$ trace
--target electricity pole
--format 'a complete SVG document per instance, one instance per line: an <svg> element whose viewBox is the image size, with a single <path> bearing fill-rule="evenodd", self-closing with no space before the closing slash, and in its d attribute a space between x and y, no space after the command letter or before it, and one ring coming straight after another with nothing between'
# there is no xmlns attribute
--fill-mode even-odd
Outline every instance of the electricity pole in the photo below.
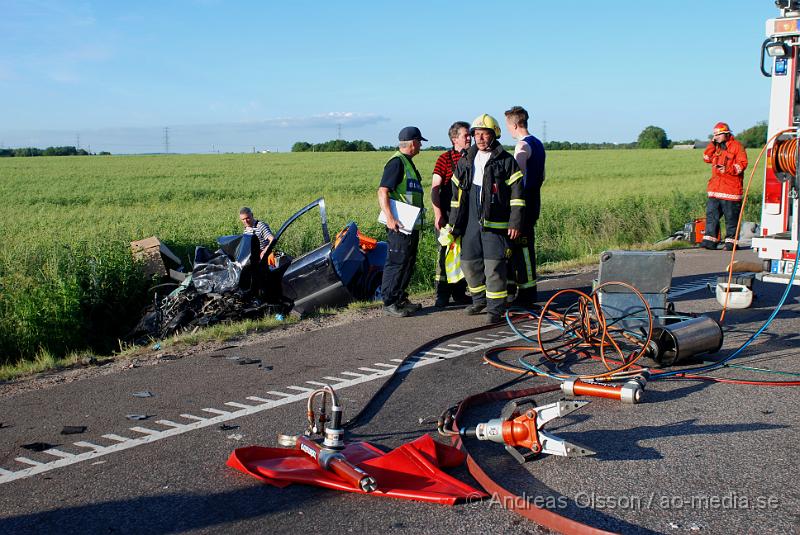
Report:
<svg viewBox="0 0 800 535"><path fill-rule="evenodd" d="M76 134L76 149L80 149L80 134Z"/></svg>
<svg viewBox="0 0 800 535"><path fill-rule="evenodd" d="M164 131L164 152L168 154L169 152L169 128L165 126Z"/></svg>
<svg viewBox="0 0 800 535"><path fill-rule="evenodd" d="M542 142L545 143L546 143L547 139L547 121L543 121L543 131L542 138L543 136Z"/></svg>
<svg viewBox="0 0 800 535"><path fill-rule="evenodd" d="M337 139L341 140L342 139L341 135L341 131L342 127L341 123L338 123L337 126Z"/></svg>

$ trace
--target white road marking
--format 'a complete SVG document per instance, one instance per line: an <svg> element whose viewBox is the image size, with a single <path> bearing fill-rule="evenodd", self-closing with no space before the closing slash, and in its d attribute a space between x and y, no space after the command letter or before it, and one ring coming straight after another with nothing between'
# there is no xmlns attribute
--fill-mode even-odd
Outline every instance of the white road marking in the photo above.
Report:
<svg viewBox="0 0 800 535"><path fill-rule="evenodd" d="M143 434L150 435L157 435L161 433L162 431L155 430L147 428L139 427L131 427L130 430L138 432Z"/></svg>
<svg viewBox="0 0 800 535"><path fill-rule="evenodd" d="M202 411L207 412L212 414L225 415L230 414L230 411L224 411L212 408L203 408Z"/></svg>
<svg viewBox="0 0 800 535"><path fill-rule="evenodd" d="M201 409L206 412L217 414L219 416L204 418L185 413L179 415L183 418L196 421L178 427L157 431L145 428L130 428L141 432L146 429L141 437L128 439L114 434L101 435L107 439L116 441L118 443L105 447L87 442L77 442L73 444L92 450L87 452L73 455L44 463L21 457L15 460L32 466L21 470L13 471L0 468L0 484L11 482L82 462L193 431L202 429L285 405L306 400L310 392L300 392L296 394L270 391L269 394L281 396L281 399L266 401L263 405L248 406L239 410L228 412L210 408ZM516 336L499 339L485 339L485 343L444 355L440 358L425 358L406 363L398 367L393 366L368 375L342 371L341 375L352 375L350 379L327 377L325 379L337 381L336 390L349 388L365 383L389 377L394 373L405 373L413 369L434 364L517 340ZM402 362L402 359L391 359L392 362ZM548 326L546 330L553 329Z"/></svg>
<svg viewBox="0 0 800 535"><path fill-rule="evenodd" d="M388 368L393 369L397 367L398 366L381 363L374 363L375 366L379 366L383 368Z"/></svg>
<svg viewBox="0 0 800 535"><path fill-rule="evenodd" d="M458 345L460 344L448 344L448 347L459 349L465 349L469 346Z"/></svg>
<svg viewBox="0 0 800 535"><path fill-rule="evenodd" d="M173 422L169 420L157 420L156 423L167 426L174 427L181 427L185 424L180 424Z"/></svg>
<svg viewBox="0 0 800 535"><path fill-rule="evenodd" d="M283 393L285 392L271 391L267 391L267 394L270 394L276 396L286 397L291 396L291 394Z"/></svg>
<svg viewBox="0 0 800 535"><path fill-rule="evenodd" d="M104 447L99 445L84 441L81 441L77 442L72 443L77 446L94 450L98 451L104 449Z"/></svg>
<svg viewBox="0 0 800 535"><path fill-rule="evenodd" d="M43 452L57 457L66 458L74 456L75 455L70 453L62 451L56 448L51 448L47 450L44 450Z"/></svg>
<svg viewBox="0 0 800 535"><path fill-rule="evenodd" d="M25 457L19 457L15 458L15 460L21 463L27 464L31 465L35 467L42 466L46 464L38 461L35 461Z"/></svg>
<svg viewBox="0 0 800 535"><path fill-rule="evenodd" d="M323 383L315 381L305 381L305 383L310 384L321 387L328 386L327 383Z"/></svg>
<svg viewBox="0 0 800 535"><path fill-rule="evenodd" d="M132 439L125 437L124 437L114 434L106 434L101 437L111 440L119 442L125 442Z"/></svg>
<svg viewBox="0 0 800 535"><path fill-rule="evenodd" d="M692 283L687 283L676 288L672 288L668 294L668 298L673 298L707 288L708 284L716 284L717 276L705 278Z"/></svg>
<svg viewBox="0 0 800 535"><path fill-rule="evenodd" d="M302 392L312 392L316 389L305 388L307 387L292 386L288 386L285 388L295 390Z"/></svg>
<svg viewBox="0 0 800 535"><path fill-rule="evenodd" d="M355 377L364 377L365 375L366 374L362 374L346 371L342 372L340 372L340 375L345 375Z"/></svg>
<svg viewBox="0 0 800 535"><path fill-rule="evenodd" d="M236 402L226 402L223 404L230 406L238 408L247 408L253 406Z"/></svg>
<svg viewBox="0 0 800 535"><path fill-rule="evenodd" d="M274 400L270 400L255 396L250 396L246 398L246 399L258 402L266 403L270 403Z"/></svg>
<svg viewBox="0 0 800 535"><path fill-rule="evenodd" d="M357 369L364 371L375 373L376 372L380 372L384 370L382 370L366 367L360 367Z"/></svg>

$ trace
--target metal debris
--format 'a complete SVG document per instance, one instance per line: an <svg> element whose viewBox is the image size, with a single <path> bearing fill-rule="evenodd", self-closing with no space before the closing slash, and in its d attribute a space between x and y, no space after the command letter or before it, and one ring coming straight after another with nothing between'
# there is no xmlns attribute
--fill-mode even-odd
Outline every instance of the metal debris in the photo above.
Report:
<svg viewBox="0 0 800 535"><path fill-rule="evenodd" d="M224 431L228 431L238 429L241 427L239 425L223 424L219 425L219 430Z"/></svg>
<svg viewBox="0 0 800 535"><path fill-rule="evenodd" d="M151 417L149 416L151 415L137 414L129 414L125 416L127 419L135 421L141 420L145 420Z"/></svg>
<svg viewBox="0 0 800 535"><path fill-rule="evenodd" d="M61 432L62 435L80 434L86 431L87 427L85 426L64 426Z"/></svg>
<svg viewBox="0 0 800 535"><path fill-rule="evenodd" d="M138 391L140 392L135 392L134 391L133 396L139 398L147 398L155 396L149 391Z"/></svg>
<svg viewBox="0 0 800 535"><path fill-rule="evenodd" d="M35 442L33 443L25 444L20 447L32 451L37 452L41 452L53 448L57 446L57 444L52 444L41 442Z"/></svg>

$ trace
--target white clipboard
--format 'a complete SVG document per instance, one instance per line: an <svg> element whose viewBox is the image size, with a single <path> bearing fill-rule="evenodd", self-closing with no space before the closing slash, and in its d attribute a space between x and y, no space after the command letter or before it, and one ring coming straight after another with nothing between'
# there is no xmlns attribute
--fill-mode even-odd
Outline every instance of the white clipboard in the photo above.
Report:
<svg viewBox="0 0 800 535"><path fill-rule="evenodd" d="M401 223L402 227L398 230L405 234L411 234L420 216L421 208L399 201L393 199L389 199L390 208L394 217ZM382 209L378 217L378 222L386 225L386 219Z"/></svg>

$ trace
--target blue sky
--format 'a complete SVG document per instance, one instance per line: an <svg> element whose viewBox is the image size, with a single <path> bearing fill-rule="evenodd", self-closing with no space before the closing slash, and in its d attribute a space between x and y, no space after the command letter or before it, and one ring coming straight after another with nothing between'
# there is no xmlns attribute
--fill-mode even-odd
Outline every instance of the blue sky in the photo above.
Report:
<svg viewBox="0 0 800 535"><path fill-rule="evenodd" d="M0 1L0 145L9 146L75 145L118 153L163 151L165 126L169 128L170 152L286 150L296 141L319 142L336 138L365 139L377 145L394 144L400 127L417 124L432 144L446 145L448 124L489 112L499 119L512 104L525 106L532 115L531 131L550 140L630 142L649 124L663 127L671 139L705 138L715 122L725 120L737 132L767 118L770 83L758 71L758 55L766 20L779 15L772 0L701 0L576 2L561 0L428 2L190 1Z"/></svg>

